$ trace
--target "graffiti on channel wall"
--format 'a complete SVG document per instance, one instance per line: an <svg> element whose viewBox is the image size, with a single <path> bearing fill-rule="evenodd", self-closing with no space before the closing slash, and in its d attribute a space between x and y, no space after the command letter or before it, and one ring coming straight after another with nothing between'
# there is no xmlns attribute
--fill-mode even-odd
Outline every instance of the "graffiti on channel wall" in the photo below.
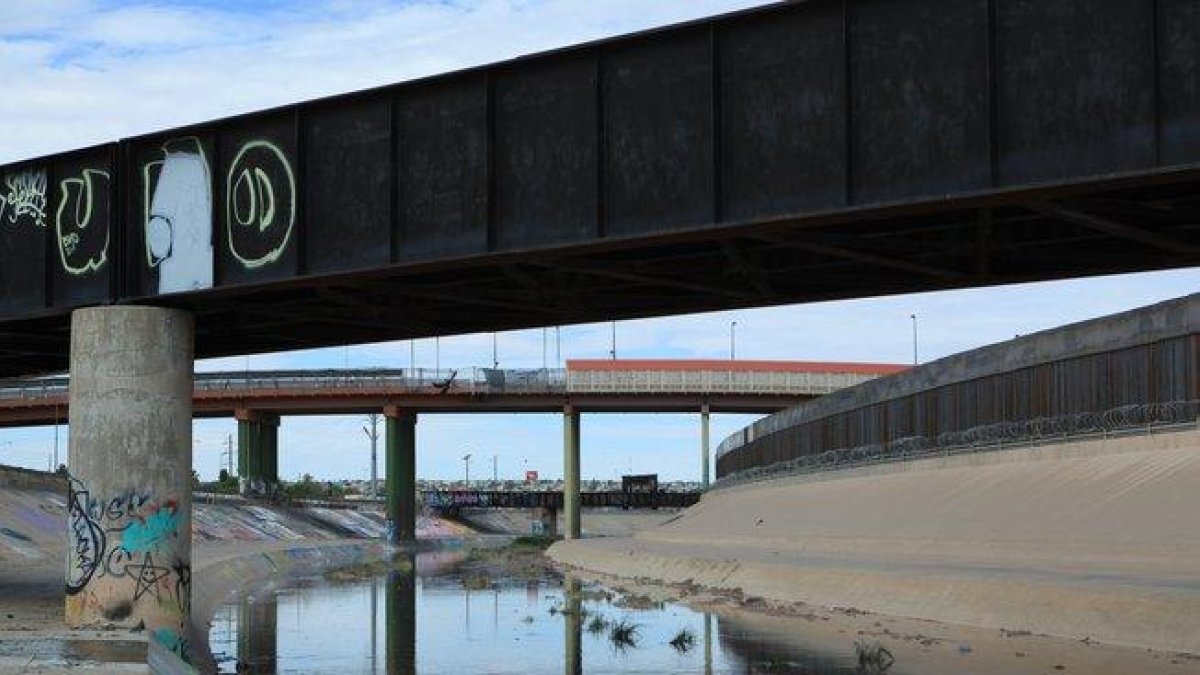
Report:
<svg viewBox="0 0 1200 675"><path fill-rule="evenodd" d="M6 175L0 189L0 223L18 227L25 221L36 227L46 228L45 218L47 201L47 178L45 170L27 170Z"/></svg>
<svg viewBox="0 0 1200 675"><path fill-rule="evenodd" d="M255 269L274 263L284 254L291 239L296 217L296 183L291 164L282 150L271 142L256 140L243 144L230 164L226 184L226 230L230 254L247 269Z"/></svg>
<svg viewBox="0 0 1200 675"><path fill-rule="evenodd" d="M145 598L170 603L184 613L190 610L191 567L174 554L180 537L189 536L176 500L156 501L149 495L131 490L105 498L93 496L80 480L73 477L69 479L68 511L70 545L66 592L71 596L85 591L89 584L98 579L124 580L130 592L121 602L137 603Z"/></svg>
<svg viewBox="0 0 1200 675"><path fill-rule="evenodd" d="M78 276L97 272L106 264L110 237L109 228L110 178L107 172L94 169L84 169L77 175L60 181L60 193L55 220L59 255L63 269L69 274Z"/></svg>
<svg viewBox="0 0 1200 675"><path fill-rule="evenodd" d="M158 294L209 288L213 283L213 257L212 234L213 211L212 184L208 161L199 138L188 137L168 141L162 147L163 158L145 164L142 171L144 228L146 261L149 268L156 268L158 273Z"/></svg>

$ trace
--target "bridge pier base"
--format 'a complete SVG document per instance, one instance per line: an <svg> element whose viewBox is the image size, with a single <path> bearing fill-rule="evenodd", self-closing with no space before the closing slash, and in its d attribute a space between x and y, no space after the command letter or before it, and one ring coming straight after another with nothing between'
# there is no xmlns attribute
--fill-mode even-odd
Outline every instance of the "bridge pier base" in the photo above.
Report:
<svg viewBox="0 0 1200 675"><path fill-rule="evenodd" d="M710 485L710 412L708 404L703 404L701 411L701 447L700 451L701 471L701 481L703 489L708 489Z"/></svg>
<svg viewBox="0 0 1200 675"><path fill-rule="evenodd" d="M581 535L580 512L580 413L574 408L568 405L564 410L564 456L563 509L565 525L564 539L578 539Z"/></svg>
<svg viewBox="0 0 1200 675"><path fill-rule="evenodd" d="M258 494L272 494L278 486L278 430L281 422L279 416L262 414L251 411L239 410L234 413L238 423L238 473L240 490L243 495Z"/></svg>
<svg viewBox="0 0 1200 675"><path fill-rule="evenodd" d="M128 628L143 624L149 635L184 658L189 659L187 631L191 594L193 321L191 315L179 310L134 306L115 306L75 310L72 316L70 359L70 438L65 620L72 628L106 623Z"/></svg>
<svg viewBox="0 0 1200 675"><path fill-rule="evenodd" d="M388 524L387 535L389 543L398 544L413 542L415 538L416 483L415 460L415 431L417 416L415 412L389 407L385 410L386 500Z"/></svg>

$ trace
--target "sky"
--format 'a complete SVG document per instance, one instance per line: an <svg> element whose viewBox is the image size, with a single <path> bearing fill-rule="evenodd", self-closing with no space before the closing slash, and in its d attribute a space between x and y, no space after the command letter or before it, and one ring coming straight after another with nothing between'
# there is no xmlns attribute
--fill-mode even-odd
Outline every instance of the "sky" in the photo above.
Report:
<svg viewBox="0 0 1200 675"><path fill-rule="evenodd" d="M0 40L0 164L277 105L395 82L765 3L722 0L457 0L438 2L395 2L384 0L125 2L93 0L5 0ZM912 314L916 314L919 360L925 361L1027 333L1191 293L1200 288L1200 269L1176 271L617 322L617 353L620 358L728 358L730 322L736 321L737 358L909 363L913 354ZM562 475L562 419L555 415L442 415L423 415L418 426L417 471L422 478L461 478L463 453L473 453L472 476L491 476L493 455L500 477L519 477L528 467L551 479ZM699 415L590 415L583 418L581 472L585 478L613 478L625 472L657 472L665 480L699 478ZM325 479L369 477L369 445L360 416L285 418L280 433L280 474L288 480L306 472ZM250 368L410 367L410 344L405 342L249 356ZM55 428L0 430L0 462L44 469L55 455ZM202 420L195 423L194 466L206 480L218 472L227 438L237 430L232 420ZM501 332L496 338L501 368L537 368L543 366L543 330ZM559 332L562 358L606 358L612 345L608 323L563 327ZM444 369L487 365L492 361L492 335L441 337L438 360ZM713 444L757 418L744 415L713 415ZM416 367L434 367L435 340L416 341ZM197 362L197 370L244 369L246 357ZM59 457L66 459L69 434L65 426L57 430ZM548 335L547 365L555 366L554 330Z"/></svg>

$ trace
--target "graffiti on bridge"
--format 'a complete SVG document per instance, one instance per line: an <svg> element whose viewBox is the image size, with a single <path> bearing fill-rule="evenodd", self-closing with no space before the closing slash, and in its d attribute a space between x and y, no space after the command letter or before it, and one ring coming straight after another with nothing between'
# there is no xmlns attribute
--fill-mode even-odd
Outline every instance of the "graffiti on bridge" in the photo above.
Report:
<svg viewBox="0 0 1200 675"><path fill-rule="evenodd" d="M23 220L36 227L46 228L45 220L47 200L47 178L45 170L28 170L7 175L0 191L0 223L6 222L12 226L19 226Z"/></svg>

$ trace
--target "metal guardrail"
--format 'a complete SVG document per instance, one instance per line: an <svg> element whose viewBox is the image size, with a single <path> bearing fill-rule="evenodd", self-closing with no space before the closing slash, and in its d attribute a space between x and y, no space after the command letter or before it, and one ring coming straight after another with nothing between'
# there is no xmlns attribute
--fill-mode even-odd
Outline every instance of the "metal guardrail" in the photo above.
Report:
<svg viewBox="0 0 1200 675"><path fill-rule="evenodd" d="M731 473L716 480L711 489L720 489L769 479L878 464L990 451L1025 448L1066 442L1200 428L1200 399L1124 406L1104 411L983 425L960 431L943 433L934 438L922 436L902 438L888 443L837 449Z"/></svg>
<svg viewBox="0 0 1200 675"><path fill-rule="evenodd" d="M581 371L562 369L495 369L473 367L460 369L380 369L324 370L236 371L197 373L194 380L195 392L245 391L250 390L284 392L316 389L342 391L383 390L410 393L436 392L468 395L598 393L623 394L729 394L817 396L873 379L874 375L853 373L726 371L707 370ZM67 394L69 381L66 377L0 381L0 400L41 398Z"/></svg>

